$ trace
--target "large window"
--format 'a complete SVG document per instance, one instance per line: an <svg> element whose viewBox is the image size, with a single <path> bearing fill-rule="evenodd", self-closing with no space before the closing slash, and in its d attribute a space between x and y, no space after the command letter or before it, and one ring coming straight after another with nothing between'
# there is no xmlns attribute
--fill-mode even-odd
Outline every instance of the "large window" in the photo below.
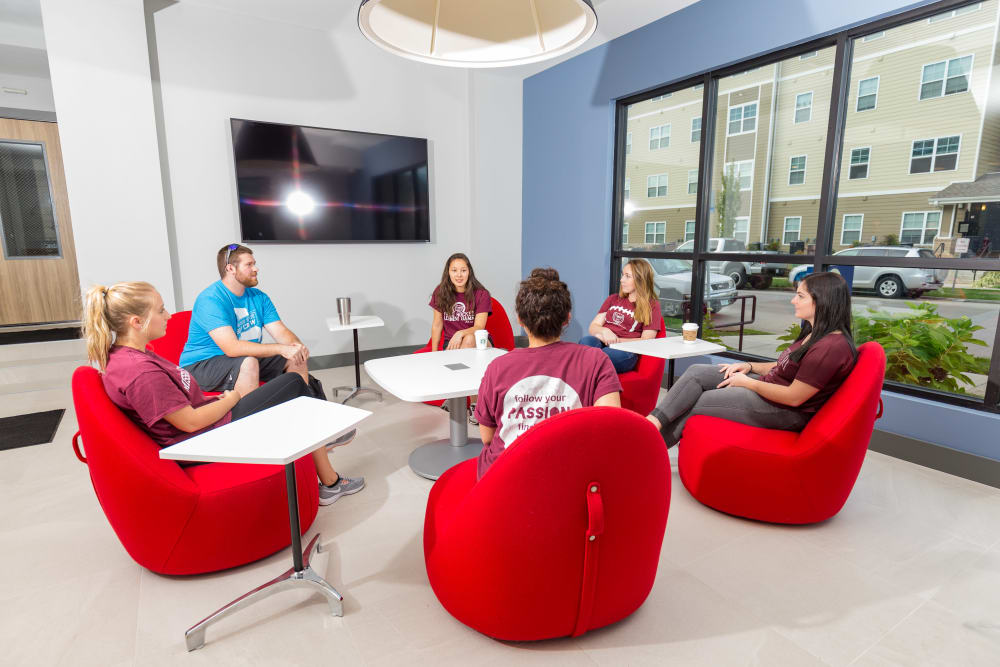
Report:
<svg viewBox="0 0 1000 667"><path fill-rule="evenodd" d="M670 141L671 126L668 124L650 128L649 133L649 146L650 150L655 150L669 147Z"/></svg>
<svg viewBox="0 0 1000 667"><path fill-rule="evenodd" d="M892 388L935 399L1000 410L1000 352L994 353L1000 309L1000 94L995 53L999 0L955 6L932 5L907 12L907 21L891 17L835 35L695 78L673 90L669 108L638 95L623 102L618 116L628 125L620 134L618 188L645 178L648 189L616 215L624 247L613 250L615 279L623 258L642 256L661 262L657 276L673 275L687 284L661 298L669 329L686 319L703 323L703 336L718 339L738 358L775 359L783 338L799 326L788 303L796 281L814 270L838 270L849 280L853 293L854 334L858 342L879 341L888 352L886 383ZM663 127L689 127L691 139L662 150ZM627 133L651 137L650 150L627 151ZM703 114L703 96L713 101L714 114ZM702 148L713 158L710 166L699 163ZM750 300L756 300L756 318L749 322Z"/></svg>

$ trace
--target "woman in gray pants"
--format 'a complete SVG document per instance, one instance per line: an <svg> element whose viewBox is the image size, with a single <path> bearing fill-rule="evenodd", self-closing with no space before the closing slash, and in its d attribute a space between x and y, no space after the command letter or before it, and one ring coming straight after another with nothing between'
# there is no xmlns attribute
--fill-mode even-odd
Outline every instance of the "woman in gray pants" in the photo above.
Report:
<svg viewBox="0 0 1000 667"><path fill-rule="evenodd" d="M857 355L851 332L851 312L850 291L844 279L837 273L820 272L801 280L792 301L796 317L804 321L799 338L773 362L738 362L718 365L698 364L690 366L647 418L659 429L668 448L679 441L687 418L696 414L720 417L752 426L784 430L799 431L851 372Z"/></svg>

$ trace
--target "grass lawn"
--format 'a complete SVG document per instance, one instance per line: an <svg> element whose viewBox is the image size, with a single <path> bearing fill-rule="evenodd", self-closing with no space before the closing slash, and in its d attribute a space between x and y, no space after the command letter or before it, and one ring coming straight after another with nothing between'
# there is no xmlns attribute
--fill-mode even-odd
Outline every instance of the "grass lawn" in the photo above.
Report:
<svg viewBox="0 0 1000 667"><path fill-rule="evenodd" d="M923 296L930 298L960 298L995 301L1000 301L1000 289L962 288L955 288L943 287L933 291L926 292Z"/></svg>

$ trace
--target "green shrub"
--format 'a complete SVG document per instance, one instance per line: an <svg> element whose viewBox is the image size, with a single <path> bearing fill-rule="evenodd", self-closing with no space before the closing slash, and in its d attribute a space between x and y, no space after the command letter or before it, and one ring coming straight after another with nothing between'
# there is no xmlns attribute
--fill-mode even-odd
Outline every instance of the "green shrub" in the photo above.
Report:
<svg viewBox="0 0 1000 667"><path fill-rule="evenodd" d="M973 282L973 286L979 288L1000 288L1000 271L991 271L985 273Z"/></svg>
<svg viewBox="0 0 1000 667"><path fill-rule="evenodd" d="M890 233L885 236L883 240L883 245L890 246L894 246L898 245L898 237L894 234Z"/></svg>
<svg viewBox="0 0 1000 667"><path fill-rule="evenodd" d="M886 380L957 393L965 393L965 388L959 384L975 385L966 373L987 374L989 366L989 359L973 356L967 350L968 345L988 346L985 342L973 336L973 332L984 328L974 324L966 315L959 318L946 318L938 314L936 305L928 303L907 304L913 310L912 317L898 318L887 318L873 308L854 313L852 324L855 340L858 345L873 340L883 347L887 357ZM800 326L796 322L778 340L788 341L776 347L778 352L787 349L800 333Z"/></svg>

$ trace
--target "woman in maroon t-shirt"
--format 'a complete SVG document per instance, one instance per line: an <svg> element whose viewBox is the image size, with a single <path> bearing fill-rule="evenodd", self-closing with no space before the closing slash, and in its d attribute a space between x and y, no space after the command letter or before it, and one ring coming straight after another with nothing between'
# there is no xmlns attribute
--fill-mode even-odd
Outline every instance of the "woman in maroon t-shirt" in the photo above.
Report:
<svg viewBox="0 0 1000 667"><path fill-rule="evenodd" d="M801 281L792 300L796 317L804 321L799 338L773 362L739 362L719 365L699 364L689 367L647 418L659 429L668 447L679 442L687 417L696 414L716 416L754 426L793 431L801 430L811 417L836 390L852 370L857 355L851 332L851 306L850 291L845 280L838 273L823 272L813 274Z"/></svg>
<svg viewBox="0 0 1000 667"><path fill-rule="evenodd" d="M218 397L206 397L192 375L186 370L146 349L149 342L164 336L170 315L165 308L162 298L151 284L142 281L93 287L87 292L83 326L90 360L97 363L109 398L162 448L299 396L313 396L300 374L286 373L268 382L243 398L238 391L228 390ZM364 479L342 477L332 468L326 449L322 448L312 454L320 481L320 504L330 504L341 496L359 492L364 485Z"/></svg>
<svg viewBox="0 0 1000 667"><path fill-rule="evenodd" d="M551 269L533 269L528 279L522 282L516 298L517 321L528 334L529 347L516 349L494 360L488 365L480 386L476 414L484 447L478 461L477 478L481 478L495 461L528 428L554 414L579 407L599 405L620 407L620 382L607 356L592 348L560 341L560 335L570 320L571 296L565 283L559 280L558 271Z"/></svg>
<svg viewBox="0 0 1000 667"><path fill-rule="evenodd" d="M434 311L431 333L431 350L470 348L475 348L475 330L485 329L487 319L491 311L492 300L489 293L476 278L471 264L467 256L462 253L454 253L447 259L440 282L433 292L429 304Z"/></svg>
<svg viewBox="0 0 1000 667"><path fill-rule="evenodd" d="M664 325L653 276L654 272L649 262L643 259L632 259L622 267L619 292L609 296L601 306L597 315L589 326L589 335L582 338L580 344L601 349L608 355L618 373L630 372L638 362L638 355L608 347L622 339L653 338Z"/></svg>

